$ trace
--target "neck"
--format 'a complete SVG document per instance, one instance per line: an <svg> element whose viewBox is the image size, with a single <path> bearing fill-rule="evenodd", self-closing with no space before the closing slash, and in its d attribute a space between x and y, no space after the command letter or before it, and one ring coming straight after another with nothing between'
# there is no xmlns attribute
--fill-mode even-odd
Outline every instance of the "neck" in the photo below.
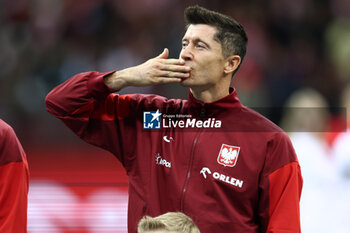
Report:
<svg viewBox="0 0 350 233"><path fill-rule="evenodd" d="M214 92L209 90L201 90L194 88L190 88L190 90L194 98L204 103L209 103L214 102L220 99L225 97L225 96L229 95L229 88L222 89Z"/></svg>

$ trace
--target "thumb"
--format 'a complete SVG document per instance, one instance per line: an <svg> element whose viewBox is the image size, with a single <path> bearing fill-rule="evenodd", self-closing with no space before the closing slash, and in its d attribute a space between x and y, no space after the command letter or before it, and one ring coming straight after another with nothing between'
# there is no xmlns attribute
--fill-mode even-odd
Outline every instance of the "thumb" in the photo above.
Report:
<svg viewBox="0 0 350 233"><path fill-rule="evenodd" d="M161 54L156 57L159 58L167 59L169 55L169 51L166 47Z"/></svg>

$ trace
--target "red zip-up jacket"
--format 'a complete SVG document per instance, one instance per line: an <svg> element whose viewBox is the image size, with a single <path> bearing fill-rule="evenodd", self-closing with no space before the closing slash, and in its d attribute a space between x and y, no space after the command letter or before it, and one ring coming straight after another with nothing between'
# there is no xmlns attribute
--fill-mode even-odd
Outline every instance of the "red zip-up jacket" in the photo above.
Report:
<svg viewBox="0 0 350 233"><path fill-rule="evenodd" d="M29 178L29 171L25 153L14 131L10 126L0 119L0 233L27 233L27 201Z"/></svg>
<svg viewBox="0 0 350 233"><path fill-rule="evenodd" d="M87 142L110 151L118 158L125 168L129 179L129 194L128 227L130 233L135 233L138 222L143 215L157 216L169 211L181 211L192 217L202 233L226 232L249 233L257 232L282 233L300 232L299 202L302 186L302 179L296 155L288 137L281 129L259 114L243 106L232 89L229 95L212 103L200 103L191 94L188 100L170 99L155 95L116 95L104 83L103 78L110 73L87 72L76 75L50 92L46 98L47 111L60 119L81 138ZM187 129L176 126L170 127L169 119L176 121L171 115L181 114L195 120L204 122L209 119L222 122L220 128L195 128ZM162 113L162 129L145 129L143 114L147 111Z"/></svg>

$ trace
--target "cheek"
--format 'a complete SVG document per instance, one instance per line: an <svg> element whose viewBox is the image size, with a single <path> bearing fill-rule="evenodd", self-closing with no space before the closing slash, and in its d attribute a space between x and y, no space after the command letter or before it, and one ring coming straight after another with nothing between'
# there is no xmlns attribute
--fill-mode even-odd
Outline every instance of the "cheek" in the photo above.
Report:
<svg viewBox="0 0 350 233"><path fill-rule="evenodd" d="M223 68L221 64L213 62L209 63L205 66L206 73L213 75L221 75L223 72Z"/></svg>
<svg viewBox="0 0 350 233"><path fill-rule="evenodd" d="M223 73L223 62L219 57L213 56L202 56L200 60L199 58L196 62L197 64L196 69L196 74L197 74L203 77L207 77L206 76L211 79L216 77L217 76L221 76Z"/></svg>

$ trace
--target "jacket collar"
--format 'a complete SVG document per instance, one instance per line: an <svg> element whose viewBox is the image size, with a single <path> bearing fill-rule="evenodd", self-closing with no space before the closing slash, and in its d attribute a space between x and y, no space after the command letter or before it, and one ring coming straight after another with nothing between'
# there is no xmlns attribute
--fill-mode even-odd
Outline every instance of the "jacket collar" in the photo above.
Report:
<svg viewBox="0 0 350 233"><path fill-rule="evenodd" d="M243 106L239 100L235 88L231 87L230 87L229 91L229 95L226 96L216 101L209 103L204 103L194 98L191 92L189 92L189 96L188 98L190 110L193 114L198 116L201 114L205 116L206 117L211 117L216 115L228 108L240 108Z"/></svg>

